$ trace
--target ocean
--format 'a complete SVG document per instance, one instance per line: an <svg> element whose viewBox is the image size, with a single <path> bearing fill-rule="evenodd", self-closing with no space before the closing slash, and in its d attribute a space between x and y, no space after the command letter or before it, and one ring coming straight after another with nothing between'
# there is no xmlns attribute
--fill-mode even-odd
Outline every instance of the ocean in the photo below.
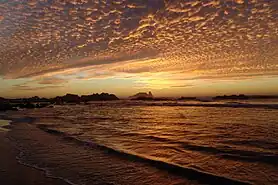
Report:
<svg viewBox="0 0 278 185"><path fill-rule="evenodd" d="M43 170L48 177L62 179L70 184L85 185L103 185L107 184L122 185L145 185L220 184L254 184L263 185L278 184L278 103L273 100L254 102L179 102L173 101L157 102L131 101L97 102L86 105L68 105L6 113L1 116L13 120L12 127L8 133L8 137L19 151L18 160L21 164Z"/></svg>

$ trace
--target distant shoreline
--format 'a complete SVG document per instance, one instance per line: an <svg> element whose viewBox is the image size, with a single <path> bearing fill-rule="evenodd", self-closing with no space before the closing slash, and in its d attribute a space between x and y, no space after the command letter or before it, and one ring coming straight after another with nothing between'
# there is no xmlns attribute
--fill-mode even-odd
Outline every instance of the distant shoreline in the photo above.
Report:
<svg viewBox="0 0 278 185"><path fill-rule="evenodd" d="M52 107L55 105L83 104L89 104L89 102L94 102L121 101L125 100L132 101L148 101L152 102L167 101L186 101L209 102L215 102L227 100L228 101L233 101L256 100L265 100L278 99L278 96L270 95L246 95L242 94L238 95L227 95L211 97L190 97L170 98L166 97L162 98L150 96L150 97L139 97L132 99L119 99L116 95L112 94L105 93L97 94L88 95L84 95L80 96L72 94L67 94L64 96L58 96L54 98L46 99L48 98L41 98L37 96L29 98L6 99L0 97L0 111L7 111L11 110L16 111L22 109L32 109L37 108ZM208 105L204 104L204 105L189 104L184 106L213 106L212 104ZM227 105L222 105L216 104L215 107L225 106ZM233 107L244 106L242 105L233 105ZM243 105L249 109L250 105ZM262 107L262 105L255 105L258 107ZM274 106L270 106L271 108Z"/></svg>

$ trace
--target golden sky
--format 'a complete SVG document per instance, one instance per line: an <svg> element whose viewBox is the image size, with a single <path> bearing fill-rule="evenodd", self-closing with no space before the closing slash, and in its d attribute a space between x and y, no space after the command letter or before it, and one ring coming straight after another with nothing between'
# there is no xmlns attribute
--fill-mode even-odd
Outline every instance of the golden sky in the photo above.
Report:
<svg viewBox="0 0 278 185"><path fill-rule="evenodd" d="M150 91L159 96L167 96L196 95L200 96L237 93L260 94L278 94L278 0L272 0L0 0L0 96L11 97L40 95L48 97L70 93L87 94L104 91L116 94L121 97L125 97L139 91Z"/></svg>

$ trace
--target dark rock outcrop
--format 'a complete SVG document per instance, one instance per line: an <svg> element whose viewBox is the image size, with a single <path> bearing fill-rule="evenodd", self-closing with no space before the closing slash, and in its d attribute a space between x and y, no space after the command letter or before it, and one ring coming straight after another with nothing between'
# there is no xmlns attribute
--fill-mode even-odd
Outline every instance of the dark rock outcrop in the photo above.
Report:
<svg viewBox="0 0 278 185"><path fill-rule="evenodd" d="M192 101L193 99L193 101L198 99L195 97L181 97L177 100L186 101Z"/></svg>
<svg viewBox="0 0 278 185"><path fill-rule="evenodd" d="M50 100L53 104L54 103L58 105L61 105L65 103L75 103L77 104L81 102L98 101L106 101L119 100L119 98L113 94L103 93L100 94L96 93L97 94L87 95L83 95L80 97L77 95L72 94L68 94L64 96L58 96Z"/></svg>
<svg viewBox="0 0 278 185"><path fill-rule="evenodd" d="M12 105L10 103L4 102L0 102L0 111L16 110L18 109L16 108Z"/></svg>
<svg viewBox="0 0 278 185"><path fill-rule="evenodd" d="M153 100L154 98L151 92L147 93L143 92L139 92L141 93L138 93L134 95L129 97L129 99L134 100Z"/></svg>
<svg viewBox="0 0 278 185"><path fill-rule="evenodd" d="M49 99L45 98L41 98L37 96L36 96L29 98L6 99L1 97L0 98L0 111L14 110L23 109L28 109L39 108L48 107L52 105L50 104L62 105L66 103L73 104L78 104L82 102L97 101L106 101L119 100L119 98L113 94L104 93L98 94L99 93L96 94L79 96L74 94L67 94L64 96L58 96L54 98Z"/></svg>
<svg viewBox="0 0 278 185"><path fill-rule="evenodd" d="M232 95L226 96L228 95L221 96L217 96L212 99L217 100L245 100L249 99L249 97L243 94L239 94L241 95Z"/></svg>
<svg viewBox="0 0 278 185"><path fill-rule="evenodd" d="M83 95L81 96L81 100L82 102L97 101L106 101L119 100L119 98L113 94L103 93L100 94L96 93L97 94L87 95Z"/></svg>
<svg viewBox="0 0 278 185"><path fill-rule="evenodd" d="M50 101L52 104L61 105L64 103L62 97L60 96L58 96L54 98L49 99L51 100Z"/></svg>
<svg viewBox="0 0 278 185"><path fill-rule="evenodd" d="M72 94L66 94L66 95L62 97L63 102L72 103L80 103L80 97L78 95Z"/></svg>
<svg viewBox="0 0 278 185"><path fill-rule="evenodd" d="M61 105L65 103L74 103L79 104L80 102L80 97L78 95L72 94L67 94L64 96L58 96L49 100L51 101L49 102L54 103L58 105Z"/></svg>
<svg viewBox="0 0 278 185"><path fill-rule="evenodd" d="M17 110L15 109L17 108L15 108L11 105L7 99L0 97L0 111Z"/></svg>

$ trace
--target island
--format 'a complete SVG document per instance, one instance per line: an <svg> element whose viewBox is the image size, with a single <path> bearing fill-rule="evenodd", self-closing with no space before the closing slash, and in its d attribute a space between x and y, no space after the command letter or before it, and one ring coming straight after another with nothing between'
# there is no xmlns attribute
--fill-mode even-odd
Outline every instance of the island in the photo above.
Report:
<svg viewBox="0 0 278 185"><path fill-rule="evenodd" d="M72 94L69 93L63 96L59 96L52 98L41 98L37 96L36 96L29 98L24 98L8 99L1 97L0 98L0 111L16 110L23 109L29 109L38 108L49 107L55 105L74 104L87 103L91 101L108 101L119 100L119 99L116 95L107 93L103 93L99 94L97 93L89 95L84 95L78 96L80 95Z"/></svg>
<svg viewBox="0 0 278 185"><path fill-rule="evenodd" d="M130 100L153 100L154 98L154 97L151 92L148 93L144 92L140 92L134 95L129 97Z"/></svg>

